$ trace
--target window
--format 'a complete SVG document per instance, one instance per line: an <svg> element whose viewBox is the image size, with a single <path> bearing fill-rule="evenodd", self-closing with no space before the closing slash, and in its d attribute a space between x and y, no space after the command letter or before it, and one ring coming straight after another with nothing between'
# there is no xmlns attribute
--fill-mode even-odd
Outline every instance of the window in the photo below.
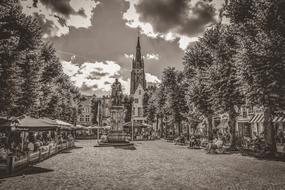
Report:
<svg viewBox="0 0 285 190"><path fill-rule="evenodd" d="M89 107L85 107L85 112L88 113L89 113L90 110Z"/></svg>
<svg viewBox="0 0 285 190"><path fill-rule="evenodd" d="M136 103L138 103L138 98L135 98L134 101Z"/></svg>
<svg viewBox="0 0 285 190"><path fill-rule="evenodd" d="M88 115L85 116L85 121L88 122L90 121L90 116Z"/></svg>
<svg viewBox="0 0 285 190"><path fill-rule="evenodd" d="M242 113L243 118L247 118L247 111L244 109Z"/></svg>
<svg viewBox="0 0 285 190"><path fill-rule="evenodd" d="M142 115L142 108L140 106L138 109L138 116L141 117Z"/></svg>
<svg viewBox="0 0 285 190"><path fill-rule="evenodd" d="M84 120L84 118L81 114L80 118L80 122L83 122Z"/></svg>
<svg viewBox="0 0 285 190"><path fill-rule="evenodd" d="M134 117L135 113L135 107L133 107L133 108L132 112L133 110L132 114Z"/></svg>
<svg viewBox="0 0 285 190"><path fill-rule="evenodd" d="M139 90L139 95L141 95L141 90Z"/></svg>

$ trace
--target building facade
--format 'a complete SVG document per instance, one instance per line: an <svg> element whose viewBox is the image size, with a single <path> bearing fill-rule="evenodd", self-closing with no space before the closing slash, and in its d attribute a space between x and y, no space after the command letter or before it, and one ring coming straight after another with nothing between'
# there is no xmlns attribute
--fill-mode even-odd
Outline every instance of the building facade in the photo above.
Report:
<svg viewBox="0 0 285 190"><path fill-rule="evenodd" d="M99 105L99 125L102 126L110 126L111 124L111 115L110 108L112 104L112 102L111 97L107 96L102 96L104 97L100 98Z"/></svg>
<svg viewBox="0 0 285 190"><path fill-rule="evenodd" d="M80 113L78 116L77 121L77 123L84 126L88 126L92 125L92 120L93 116L91 108L93 96L83 96L81 100L79 105Z"/></svg>
<svg viewBox="0 0 285 190"><path fill-rule="evenodd" d="M132 120L135 122L144 123L146 119L147 118L143 117L144 113L143 106L143 100L146 89L146 84L144 68L144 61L142 57L141 52L140 38L139 36L137 40L136 53L134 60L133 58L132 65L131 77L130 86L130 95L133 99L132 112Z"/></svg>

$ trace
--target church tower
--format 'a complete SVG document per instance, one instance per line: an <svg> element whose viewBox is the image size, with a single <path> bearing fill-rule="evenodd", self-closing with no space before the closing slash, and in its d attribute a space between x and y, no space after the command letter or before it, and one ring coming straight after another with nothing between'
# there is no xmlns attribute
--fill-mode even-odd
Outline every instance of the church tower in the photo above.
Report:
<svg viewBox="0 0 285 190"><path fill-rule="evenodd" d="M144 91L146 88L146 84L144 68L144 61L141 54L140 38L138 35L136 50L136 54L134 59L133 57L132 63L131 80L130 90L130 94L133 95L140 83Z"/></svg>

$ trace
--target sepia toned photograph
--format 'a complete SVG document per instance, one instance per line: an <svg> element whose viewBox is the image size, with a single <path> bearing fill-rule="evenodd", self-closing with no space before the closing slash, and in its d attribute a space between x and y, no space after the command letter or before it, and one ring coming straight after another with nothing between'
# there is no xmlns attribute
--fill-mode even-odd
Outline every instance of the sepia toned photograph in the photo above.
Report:
<svg viewBox="0 0 285 190"><path fill-rule="evenodd" d="M0 0L0 190L285 190L285 0Z"/></svg>

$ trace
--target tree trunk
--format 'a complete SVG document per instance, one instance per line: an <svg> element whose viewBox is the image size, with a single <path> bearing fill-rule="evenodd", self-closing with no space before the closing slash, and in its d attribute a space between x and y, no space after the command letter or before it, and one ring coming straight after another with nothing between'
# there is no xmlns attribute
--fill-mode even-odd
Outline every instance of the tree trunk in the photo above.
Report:
<svg viewBox="0 0 285 190"><path fill-rule="evenodd" d="M158 130L158 122L159 124L158 115L156 118L156 133Z"/></svg>
<svg viewBox="0 0 285 190"><path fill-rule="evenodd" d="M274 127L273 126L273 113L271 108L267 107L264 110L264 134L265 142L268 147L269 148L271 153L276 153L276 145L275 134L276 132Z"/></svg>
<svg viewBox="0 0 285 190"><path fill-rule="evenodd" d="M237 143L236 130L236 115L237 115L234 109L234 108L233 106L229 112L228 111L229 116L229 120L228 122L230 130L230 150L237 150L237 145L236 141Z"/></svg>
<svg viewBox="0 0 285 190"><path fill-rule="evenodd" d="M181 122L179 122L177 123L178 129L178 136L181 136L181 132L182 134L181 130L182 132L181 127Z"/></svg>
<svg viewBox="0 0 285 190"><path fill-rule="evenodd" d="M208 140L211 141L213 140L213 131L212 120L212 116L211 115L206 117L207 121L208 130L207 131Z"/></svg>
<svg viewBox="0 0 285 190"><path fill-rule="evenodd" d="M163 132L164 134L163 125L163 118L161 115L160 120L160 138L163 138Z"/></svg>
<svg viewBox="0 0 285 190"><path fill-rule="evenodd" d="M189 125L188 123L187 128L187 139L189 142L190 138L190 131L189 126L190 128L191 124Z"/></svg>

